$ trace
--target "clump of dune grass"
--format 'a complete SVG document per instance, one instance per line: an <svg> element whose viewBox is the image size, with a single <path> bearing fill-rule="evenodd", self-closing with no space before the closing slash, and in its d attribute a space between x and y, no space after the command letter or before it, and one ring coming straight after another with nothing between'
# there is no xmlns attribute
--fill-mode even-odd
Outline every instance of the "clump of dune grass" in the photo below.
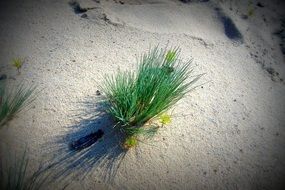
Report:
<svg viewBox="0 0 285 190"><path fill-rule="evenodd" d="M14 116L18 113L22 111L23 109L31 104L35 98L35 87L29 87L27 88L22 85L16 87L11 89L8 89L8 88L4 81L0 81L0 127L3 125Z"/></svg>
<svg viewBox="0 0 285 190"><path fill-rule="evenodd" d="M160 126L169 123L171 119L167 112L172 107L192 89L194 88L193 85L202 75L192 75L191 61L183 61L179 58L180 52L180 48L166 49L160 49L157 47L140 57L138 63L138 67L136 71L126 71L124 72L120 71L116 74L111 76L107 76L103 86L103 90L106 96L107 112L114 117L116 122L115 127L118 127L125 135L125 140L123 143L123 147L127 149L137 145L139 136L150 137L154 135ZM154 122L158 120L159 122Z"/></svg>
<svg viewBox="0 0 285 190"><path fill-rule="evenodd" d="M14 155L9 154L8 160L4 160L1 156L0 161L0 178L1 176L0 185L0 189L3 190L39 190L43 188L44 183L45 183L47 178L42 177L36 172L29 177L27 172L29 161L26 150L19 156L18 158L16 154Z"/></svg>

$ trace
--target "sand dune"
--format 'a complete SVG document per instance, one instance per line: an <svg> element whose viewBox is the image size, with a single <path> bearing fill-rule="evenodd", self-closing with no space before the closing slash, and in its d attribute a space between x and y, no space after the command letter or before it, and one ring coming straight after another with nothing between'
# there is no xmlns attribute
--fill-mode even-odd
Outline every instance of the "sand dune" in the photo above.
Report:
<svg viewBox="0 0 285 190"><path fill-rule="evenodd" d="M62 175L62 181L45 186L46 189L62 189L67 182L66 189L262 189L283 189L285 172L284 134L285 112L285 72L284 55L282 51L282 20L284 4L280 1L253 1L250 5L246 2L234 1L194 1L186 3L173 0L115 0L78 0L82 10L75 11L68 1L43 0L37 1L28 0L24 2L16 1L1 1L0 22L0 63L0 74L6 74L8 85L27 84L35 84L42 90L31 109L21 113L0 130L0 142L5 148L1 148L0 155L6 157L6 148L20 153L27 144L30 159L29 172L35 171L41 163L48 164L65 157L58 167L64 170L67 164L72 165L67 172L69 176ZM96 93L103 81L105 74L115 73L119 69L134 69L136 57L158 43L160 47L171 46L178 46L182 48L181 56L186 59L193 57L196 73L207 73L200 82L205 84L191 93L175 107L173 122L162 130L151 140L124 154L116 149L116 141L112 132L112 127L108 117L89 118L98 109L92 103L98 101L99 97ZM98 129L102 129L105 134L104 139L85 150L74 154L68 151L69 142ZM26 59L20 74L9 64L16 56ZM116 166L122 161L120 167L115 171L99 164L100 159L110 155L111 165ZM236 28L241 38L230 38L236 33L228 29ZM105 181L103 177L106 173L115 175L110 177L110 181ZM248 13L252 6L253 14Z"/></svg>
<svg viewBox="0 0 285 190"><path fill-rule="evenodd" d="M104 6L106 13L112 21L124 24L128 26L134 27L143 31L158 33L177 33L186 34L200 38L207 39L211 36L212 40L219 40L224 39L224 37L221 24L218 19L215 11L210 4L204 4L198 3L190 6L179 4L173 3L175 2L168 3L164 1L164 3L151 4L133 5L129 5L113 4Z"/></svg>

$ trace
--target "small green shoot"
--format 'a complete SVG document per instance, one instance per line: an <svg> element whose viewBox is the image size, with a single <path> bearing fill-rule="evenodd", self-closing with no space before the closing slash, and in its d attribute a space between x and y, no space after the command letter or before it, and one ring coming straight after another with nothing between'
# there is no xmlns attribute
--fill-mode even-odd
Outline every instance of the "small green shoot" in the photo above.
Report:
<svg viewBox="0 0 285 190"><path fill-rule="evenodd" d="M127 137L125 140L124 145L123 143L123 148L126 149L132 148L136 146L137 146L138 142L137 138L134 136L129 136L131 137Z"/></svg>
<svg viewBox="0 0 285 190"><path fill-rule="evenodd" d="M171 116L167 114L163 113L165 114L160 115L159 117L159 121L162 125L166 125L170 123L171 123Z"/></svg>
<svg viewBox="0 0 285 190"><path fill-rule="evenodd" d="M20 69L21 69L23 64L23 60L19 58L15 58L14 60L13 58L12 65L13 66L17 69L19 75L20 73Z"/></svg>
<svg viewBox="0 0 285 190"><path fill-rule="evenodd" d="M253 16L254 12L254 11L251 7L248 11L248 16L250 16L248 17Z"/></svg>
<svg viewBox="0 0 285 190"><path fill-rule="evenodd" d="M165 57L166 62L171 62L175 60L176 56L176 52L174 51L169 50L166 55L166 59Z"/></svg>
<svg viewBox="0 0 285 190"><path fill-rule="evenodd" d="M253 16L254 12L253 3L252 1L249 1L248 6L248 15L247 13L248 17L249 17Z"/></svg>

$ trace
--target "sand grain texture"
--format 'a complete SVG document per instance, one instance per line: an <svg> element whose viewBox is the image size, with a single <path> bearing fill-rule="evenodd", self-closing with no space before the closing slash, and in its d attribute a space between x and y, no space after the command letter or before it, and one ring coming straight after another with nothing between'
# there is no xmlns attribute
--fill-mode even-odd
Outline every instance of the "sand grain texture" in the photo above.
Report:
<svg viewBox="0 0 285 190"><path fill-rule="evenodd" d="M76 14L66 1L44 0L27 2L1 1L0 22L0 60L1 64L0 73L8 76L7 82L11 85L19 84L23 81L27 84L36 84L42 91L34 103L34 108L20 114L0 130L0 142L7 147L20 153L26 143L30 154L31 163L30 172L36 169L40 162L50 162L54 155L60 157L59 149L68 147L68 135L77 130L74 126L84 127L84 121L90 120L75 115L93 111L81 105L91 100L98 100L96 92L104 80L104 75L114 73L119 69L135 69L136 57L147 50L151 46L180 46L182 50L181 54L184 59L194 58L193 65L196 65L196 73L207 73L200 82L209 82L190 94L175 107L173 122L168 126L161 129L154 139L140 145L126 154L114 178L108 184L97 174L105 168L93 167L83 180L78 177L70 181L66 189L242 189L283 189L285 173L284 134L285 114L285 86L283 80L285 76L284 56L280 50L278 37L272 34L279 26L279 21L284 5L276 1L259 1L265 4L263 8L255 6L258 1L254 1L255 15L245 20L240 17L247 12L247 4L236 1L221 3L217 1L185 3L173 0L139 1L103 1L98 2L89 0L78 1L82 7L97 7L86 12L87 17ZM242 43L233 41L225 35L223 25L215 8L219 7L234 22L244 38ZM9 64L14 57L26 58L20 76ZM107 131L111 124L103 119L95 125ZM63 189L62 183L45 187L47 189ZM112 135L107 136L102 140L103 145ZM263 21L262 14L266 15L267 23ZM267 68L273 68L274 72L269 73ZM1 156L5 156L2 149Z"/></svg>

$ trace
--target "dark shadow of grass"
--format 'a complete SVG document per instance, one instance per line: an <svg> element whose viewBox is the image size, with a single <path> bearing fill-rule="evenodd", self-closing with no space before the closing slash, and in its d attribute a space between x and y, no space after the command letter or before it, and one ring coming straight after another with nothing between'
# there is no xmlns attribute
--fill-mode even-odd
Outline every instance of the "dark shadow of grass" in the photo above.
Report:
<svg viewBox="0 0 285 190"><path fill-rule="evenodd" d="M120 144L122 136L119 131L113 128L114 124L110 116L102 112L105 106L101 103L94 104L93 100L82 102L84 113L75 116L81 118L85 118L76 124L68 127L68 132L57 137L55 141L57 147L55 151L53 151L54 157L50 163L45 168L42 172L49 170L49 173L52 173L50 180L68 184L73 179L82 179L91 172L97 172L95 175L101 178L102 180L107 182L112 180L116 174L122 160L126 153L122 148ZM99 129L104 131L103 137L96 141L96 142L85 148L80 150L75 150L71 148L70 144L81 138L86 136L99 130Z"/></svg>

